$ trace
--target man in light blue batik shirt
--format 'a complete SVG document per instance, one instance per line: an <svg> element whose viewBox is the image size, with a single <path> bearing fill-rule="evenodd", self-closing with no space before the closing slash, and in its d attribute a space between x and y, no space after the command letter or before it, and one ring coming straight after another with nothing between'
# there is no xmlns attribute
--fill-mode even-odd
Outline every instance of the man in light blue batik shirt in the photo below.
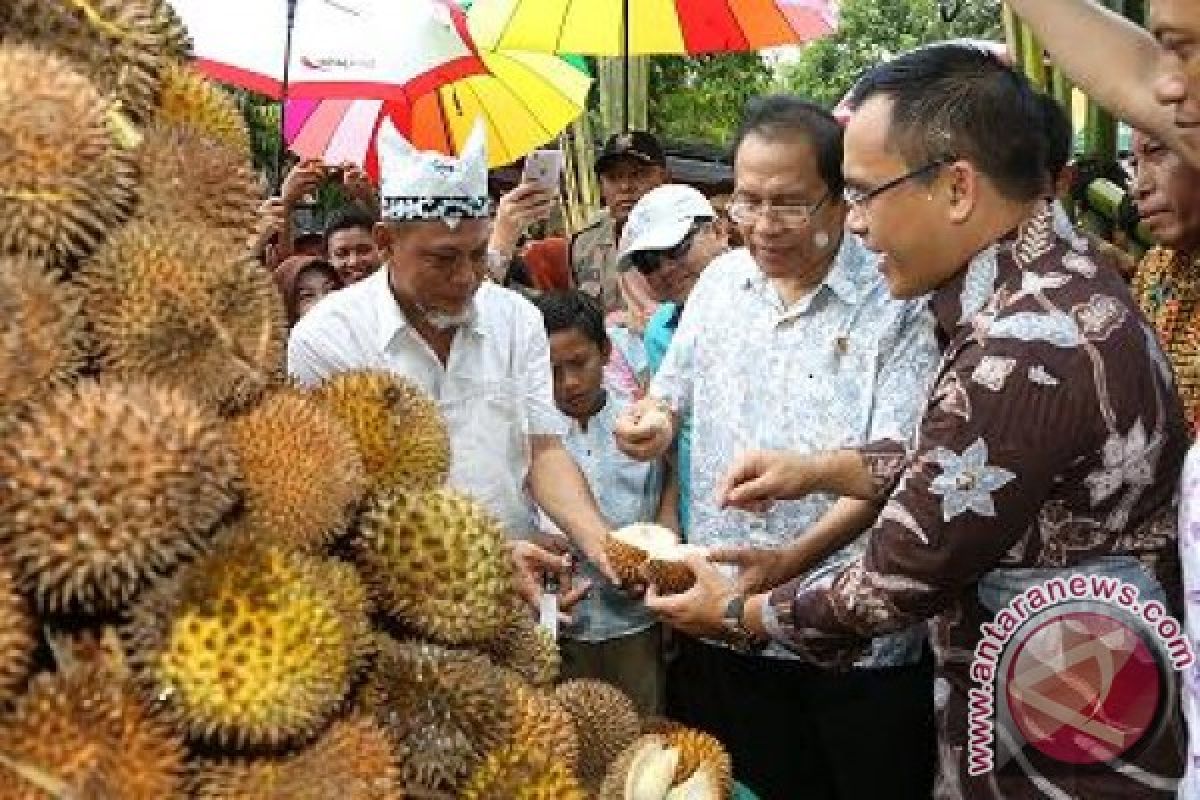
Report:
<svg viewBox="0 0 1200 800"><path fill-rule="evenodd" d="M692 290L672 343L646 397L618 423L618 442L633 457L656 458L667 448L680 418L692 415L690 542L712 548L713 558L738 567L740 596L804 575L813 581L851 561L865 546L857 535L874 520L878 508L862 501L823 496L778 504L761 514L721 509L716 485L738 453L782 443L805 451L869 441L885 432L904 441L912 436L938 356L932 319L922 304L892 300L872 254L843 226L840 127L826 111L795 98L779 96L751 103L735 148L735 190L729 211L748 244L710 263ZM681 652L668 681L668 716L712 732L730 748L737 778L764 797L929 797L934 761L931 665L923 626L876 639L874 649L847 673L808 664L781 646L737 652L719 643L681 636ZM674 423L668 431L641 429L640 415L654 406L666 407ZM888 791L879 794L879 775L887 775Z"/></svg>

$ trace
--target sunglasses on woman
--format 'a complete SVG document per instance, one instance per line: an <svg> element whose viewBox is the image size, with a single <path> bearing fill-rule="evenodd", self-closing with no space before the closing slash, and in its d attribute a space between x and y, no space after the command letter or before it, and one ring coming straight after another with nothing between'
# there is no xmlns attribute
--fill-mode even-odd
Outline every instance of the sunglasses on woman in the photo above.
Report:
<svg viewBox="0 0 1200 800"><path fill-rule="evenodd" d="M682 239L669 249L635 251L630 257L631 262L638 271L644 275L649 275L658 271L666 260L677 263L687 257L696 236L711 220L701 218L697 218Z"/></svg>

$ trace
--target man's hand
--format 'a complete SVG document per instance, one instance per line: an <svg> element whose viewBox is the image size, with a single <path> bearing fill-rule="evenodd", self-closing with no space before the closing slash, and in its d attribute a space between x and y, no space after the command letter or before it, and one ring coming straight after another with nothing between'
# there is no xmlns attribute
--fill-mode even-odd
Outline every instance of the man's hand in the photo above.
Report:
<svg viewBox="0 0 1200 800"><path fill-rule="evenodd" d="M704 553L691 553L684 559L695 575L696 582L688 591L677 594L660 596L654 586L648 587L645 599L645 605L673 628L694 636L712 638L725 638L723 619L725 609L731 599L740 593L735 585L721 574Z"/></svg>
<svg viewBox="0 0 1200 800"><path fill-rule="evenodd" d="M799 573L794 562L793 553L788 549L741 547L712 548L708 556L711 562L734 565L739 568L737 587L742 594L748 595L764 593L791 580Z"/></svg>
<svg viewBox="0 0 1200 800"><path fill-rule="evenodd" d="M255 230L250 238L249 247L251 253L262 258L263 262L270 268L276 266L277 260L274 251L278 249L278 239L282 238L286 225L286 211L282 198L273 197L264 201L258 208ZM277 241L273 247L272 241Z"/></svg>
<svg viewBox="0 0 1200 800"><path fill-rule="evenodd" d="M574 570L570 556L565 550L557 552L529 541L518 540L509 542L510 550L514 566L514 582L518 591L527 604L537 611L546 576L553 575L564 590L559 597L560 622L570 623L569 610L588 593L591 587L587 580L574 585Z"/></svg>
<svg viewBox="0 0 1200 800"><path fill-rule="evenodd" d="M738 456L731 467L718 483L716 494L720 507L759 512L767 510L776 500L797 499L803 497L812 491L810 471L804 457L785 451L751 451Z"/></svg>
<svg viewBox="0 0 1200 800"><path fill-rule="evenodd" d="M348 199L361 208L368 211L376 209L378 202L378 193L366 172L356 164L348 162L341 165L341 182L344 193Z"/></svg>
<svg viewBox="0 0 1200 800"><path fill-rule="evenodd" d="M557 198L554 192L532 183L522 183L501 197L497 205L490 243L491 249L507 257L511 257L522 234L534 223L548 218L552 211Z"/></svg>
<svg viewBox="0 0 1200 800"><path fill-rule="evenodd" d="M315 192L326 178L326 169L320 160L310 159L298 164L290 170L282 185L281 194L285 208L289 210L296 207L305 196Z"/></svg>
<svg viewBox="0 0 1200 800"><path fill-rule="evenodd" d="M650 461L662 457L674 439L675 431L675 417L662 402L652 397L646 397L625 408L614 425L614 437L619 449L631 458L640 461Z"/></svg>

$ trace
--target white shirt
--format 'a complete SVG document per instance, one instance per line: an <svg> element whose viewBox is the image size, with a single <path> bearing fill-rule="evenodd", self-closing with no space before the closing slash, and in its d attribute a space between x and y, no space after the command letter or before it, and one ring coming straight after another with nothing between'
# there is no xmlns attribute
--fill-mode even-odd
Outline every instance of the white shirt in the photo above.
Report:
<svg viewBox="0 0 1200 800"><path fill-rule="evenodd" d="M676 332L649 391L692 419L689 541L705 546L750 546L771 549L786 546L828 512L837 498L823 493L774 504L768 513L752 514L719 507L716 495L717 484L738 453L755 449L778 449L806 453L850 447L886 437L905 442L912 437L939 356L932 317L922 301L893 300L871 254L856 236L847 232L828 275L812 292L787 307L746 249L734 250L708 265L689 297ZM876 650L862 665L890 666L913 662L921 653L921 636L915 631L876 640ZM841 568L865 548L862 536L818 565L806 578L811 581ZM789 653L776 645L767 654L784 657Z"/></svg>
<svg viewBox="0 0 1200 800"><path fill-rule="evenodd" d="M519 294L485 282L474 295L471 319L456 333L445 365L406 319L389 289L386 266L357 284L328 295L296 324L288 343L288 373L302 385L312 386L335 374L365 368L388 370L424 390L437 402L448 424L452 450L449 484L475 497L504 523L512 536L523 536L533 528L533 518L523 490L530 462L529 435L562 435L566 429L554 403L548 340L540 312Z"/></svg>

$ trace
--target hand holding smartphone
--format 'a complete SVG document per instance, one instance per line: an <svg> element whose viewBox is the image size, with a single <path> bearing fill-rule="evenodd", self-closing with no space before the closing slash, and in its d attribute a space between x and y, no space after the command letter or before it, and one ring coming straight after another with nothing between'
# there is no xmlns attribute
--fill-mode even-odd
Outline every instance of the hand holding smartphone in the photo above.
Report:
<svg viewBox="0 0 1200 800"><path fill-rule="evenodd" d="M561 150L538 149L531 152L525 157L524 167L522 175L522 183L530 183L553 192L558 192L563 163Z"/></svg>

